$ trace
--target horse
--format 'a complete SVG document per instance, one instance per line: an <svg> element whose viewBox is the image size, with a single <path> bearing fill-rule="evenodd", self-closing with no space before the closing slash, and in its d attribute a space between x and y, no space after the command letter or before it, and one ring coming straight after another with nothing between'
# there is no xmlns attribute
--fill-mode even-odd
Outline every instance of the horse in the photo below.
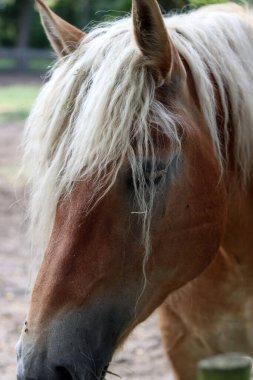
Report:
<svg viewBox="0 0 253 380"><path fill-rule="evenodd" d="M30 176L30 218L32 246L42 260L32 293L30 308L17 347L17 380L40 379L56 380L104 379L114 353L124 342L135 327L158 308L164 346L177 380L195 380L197 362L204 357L218 353L238 351L253 355L253 304L252 300L253 280L253 178L252 174L253 130L252 84L253 80L253 19L249 9L231 3L205 7L188 12L163 17L156 0L133 0L131 16L99 24L86 33L69 24L50 10L42 0L37 0L42 23L58 59L40 93L27 122L24 139L24 161Z"/></svg>

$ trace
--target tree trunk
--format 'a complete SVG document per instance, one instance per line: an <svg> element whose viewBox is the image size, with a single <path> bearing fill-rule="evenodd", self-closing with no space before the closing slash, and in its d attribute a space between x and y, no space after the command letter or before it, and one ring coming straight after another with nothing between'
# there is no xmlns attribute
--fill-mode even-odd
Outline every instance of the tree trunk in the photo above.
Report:
<svg viewBox="0 0 253 380"><path fill-rule="evenodd" d="M18 67L18 69L22 70L27 69L28 63L27 55L25 54L25 50L28 49L29 45L30 35L33 17L33 13L34 1L32 0L18 0L20 3L19 8L18 31L17 47L19 48L20 53L19 58L17 63Z"/></svg>
<svg viewBox="0 0 253 380"><path fill-rule="evenodd" d="M92 10L91 0L82 0L81 3L82 3L81 6L81 26L82 28L86 26L89 22L91 18L91 14Z"/></svg>

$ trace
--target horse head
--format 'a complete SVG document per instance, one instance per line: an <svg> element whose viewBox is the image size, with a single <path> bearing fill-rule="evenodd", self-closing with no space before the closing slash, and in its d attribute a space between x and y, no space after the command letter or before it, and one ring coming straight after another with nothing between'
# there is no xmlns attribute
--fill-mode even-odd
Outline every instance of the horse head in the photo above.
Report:
<svg viewBox="0 0 253 380"><path fill-rule="evenodd" d="M33 219L37 229L35 236L46 235L44 255L33 291L29 313L17 348L18 362L18 379L103 379L113 354L137 324L144 320L160 305L169 294L194 278L206 268L217 251L223 231L226 210L224 181L221 176L221 162L200 105L191 71L183 57L176 49L167 30L157 2L153 0L133 0L132 17L109 25L103 25L86 35L54 14L41 0L37 0L42 22L53 47L59 56L54 72L42 91L29 119L26 135L28 157L34 166L32 177L32 209L35 215Z"/></svg>

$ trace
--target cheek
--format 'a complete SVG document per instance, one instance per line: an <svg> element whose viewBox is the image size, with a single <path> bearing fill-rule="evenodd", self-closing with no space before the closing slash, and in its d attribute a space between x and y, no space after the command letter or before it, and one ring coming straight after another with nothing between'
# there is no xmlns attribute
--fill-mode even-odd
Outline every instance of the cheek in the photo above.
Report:
<svg viewBox="0 0 253 380"><path fill-rule="evenodd" d="M181 286L199 274L210 262L216 253L220 243L224 229L224 223L226 214L225 191L225 187L219 179L219 171L212 165L206 163L204 172L202 168L192 170L190 166L183 165L177 176L171 183L165 199L161 199L159 209L162 210L156 218L152 228L153 244L152 256L153 267L156 268L155 277L166 283L170 291Z"/></svg>

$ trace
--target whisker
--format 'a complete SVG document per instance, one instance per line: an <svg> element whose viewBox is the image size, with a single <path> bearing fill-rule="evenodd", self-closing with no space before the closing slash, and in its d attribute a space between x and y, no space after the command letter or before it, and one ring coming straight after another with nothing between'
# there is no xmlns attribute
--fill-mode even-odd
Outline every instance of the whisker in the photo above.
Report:
<svg viewBox="0 0 253 380"><path fill-rule="evenodd" d="M107 370L106 373L110 374L116 377L121 378L121 376L109 370Z"/></svg>

